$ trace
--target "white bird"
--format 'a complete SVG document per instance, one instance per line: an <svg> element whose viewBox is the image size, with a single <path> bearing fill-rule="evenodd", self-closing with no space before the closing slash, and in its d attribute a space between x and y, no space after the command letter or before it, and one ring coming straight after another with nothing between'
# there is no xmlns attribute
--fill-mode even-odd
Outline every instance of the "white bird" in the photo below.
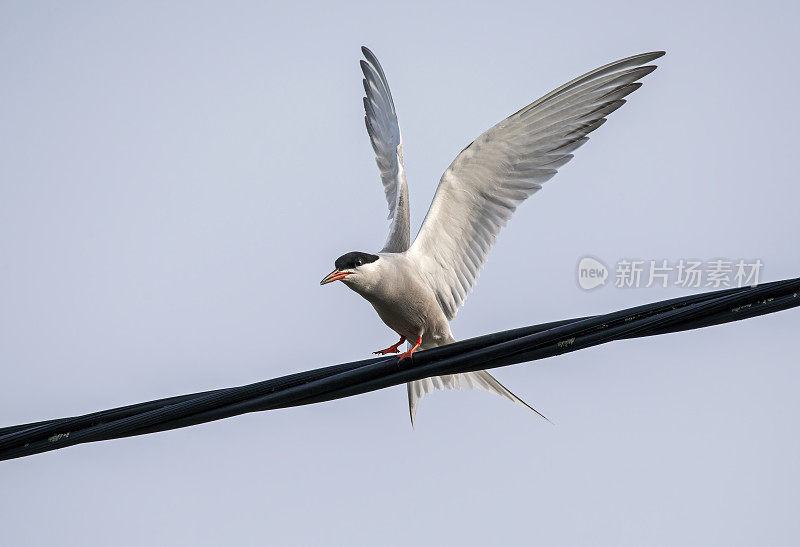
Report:
<svg viewBox="0 0 800 547"><path fill-rule="evenodd" d="M542 188L573 156L573 152L588 140L587 135L605 123L607 116L626 102L624 98L641 86L639 80L657 68L646 64L664 55L663 51L639 54L602 66L567 83L525 107L480 135L457 156L442 176L428 212L413 245L410 240L409 197L403 161L403 146L395 107L385 75L374 53L362 46L365 59L360 62L363 74L365 118L389 208L390 230L384 246L379 253L350 252L335 260L335 269L321 281L321 285L339 280L370 302L384 323L401 337L398 343L375 354L398 353L400 345L407 340L410 346L399 358L411 358L414 352L455 342L449 324L473 287L496 237L520 203ZM493 392L544 416L518 398L486 371L426 378L407 384L412 427L419 398L435 389L480 388Z"/></svg>

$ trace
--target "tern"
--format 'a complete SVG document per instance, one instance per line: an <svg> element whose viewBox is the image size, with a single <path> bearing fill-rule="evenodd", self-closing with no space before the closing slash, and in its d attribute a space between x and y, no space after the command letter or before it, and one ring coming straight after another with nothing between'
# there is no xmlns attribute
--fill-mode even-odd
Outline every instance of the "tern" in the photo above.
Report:
<svg viewBox="0 0 800 547"><path fill-rule="evenodd" d="M388 204L389 233L383 248L376 254L358 251L348 252L335 260L335 269L320 282L321 286L338 280L369 301L383 322L401 337L397 343L374 354L400 353L400 346L408 341L408 348L399 359L412 358L414 352L455 342L449 325L471 291L497 235L520 204L537 191L573 158L573 152L588 141L588 135L605 123L607 116L627 102L624 98L642 86L640 80L657 68L649 63L665 54L661 51L638 54L604 65L564 84L490 128L460 152L441 177L435 196L414 242L410 240L409 198L403 158L403 145L396 110L385 74L375 55L365 46L360 64L363 75L365 120ZM413 427L418 400L435 389L481 388L511 400L548 419L516 396L485 371L425 378L407 383L410 416Z"/></svg>

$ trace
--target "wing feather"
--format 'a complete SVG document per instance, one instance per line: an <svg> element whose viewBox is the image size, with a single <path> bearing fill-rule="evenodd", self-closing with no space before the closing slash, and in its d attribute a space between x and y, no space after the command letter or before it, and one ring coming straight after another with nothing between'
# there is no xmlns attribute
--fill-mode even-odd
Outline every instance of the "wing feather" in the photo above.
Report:
<svg viewBox="0 0 800 547"><path fill-rule="evenodd" d="M374 54L367 47L361 47L365 58L360 63L363 75L365 123L375 155L388 205L390 225L389 234L381 252L402 252L408 249L410 242L410 220L408 191L403 162L403 146L397 116L388 83L380 64Z"/></svg>
<svg viewBox="0 0 800 547"><path fill-rule="evenodd" d="M507 223L519 204L536 192L566 164L573 158L573 152L586 142L589 134L605 123L606 117L625 103L625 98L641 86L639 80L653 71L657 66L646 64L662 56L664 51L637 55L602 66L567 83L520 110L482 134L460 153L444 173L420 232L408 252L419 268L449 320L453 319L472 288L501 228Z"/></svg>

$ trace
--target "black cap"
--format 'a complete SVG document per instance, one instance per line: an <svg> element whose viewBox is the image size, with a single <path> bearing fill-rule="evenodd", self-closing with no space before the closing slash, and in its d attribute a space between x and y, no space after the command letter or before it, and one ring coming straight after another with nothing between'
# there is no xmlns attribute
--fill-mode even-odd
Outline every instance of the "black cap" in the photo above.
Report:
<svg viewBox="0 0 800 547"><path fill-rule="evenodd" d="M335 264L336 269L340 270L353 269L363 264L372 263L379 259L379 256L362 252L354 251L345 254L336 259Z"/></svg>

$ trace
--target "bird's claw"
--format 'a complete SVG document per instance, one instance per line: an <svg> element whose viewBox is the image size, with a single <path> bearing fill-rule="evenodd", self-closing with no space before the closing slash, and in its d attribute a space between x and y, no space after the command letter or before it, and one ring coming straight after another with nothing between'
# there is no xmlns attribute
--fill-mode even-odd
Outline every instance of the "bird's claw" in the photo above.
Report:
<svg viewBox="0 0 800 547"><path fill-rule="evenodd" d="M399 353L399 347L406 341L405 337L401 337L400 341L393 345L385 349L373 352L373 354L380 355L386 355L392 353Z"/></svg>
<svg viewBox="0 0 800 547"><path fill-rule="evenodd" d="M421 335L417 340L413 347L398 356L400 362L401 361L407 358L412 358L413 354L420 346L422 342Z"/></svg>
<svg viewBox="0 0 800 547"><path fill-rule="evenodd" d="M399 349L395 347L391 347L382 350L374 351L373 354L380 355L385 355L393 353L399 353Z"/></svg>

